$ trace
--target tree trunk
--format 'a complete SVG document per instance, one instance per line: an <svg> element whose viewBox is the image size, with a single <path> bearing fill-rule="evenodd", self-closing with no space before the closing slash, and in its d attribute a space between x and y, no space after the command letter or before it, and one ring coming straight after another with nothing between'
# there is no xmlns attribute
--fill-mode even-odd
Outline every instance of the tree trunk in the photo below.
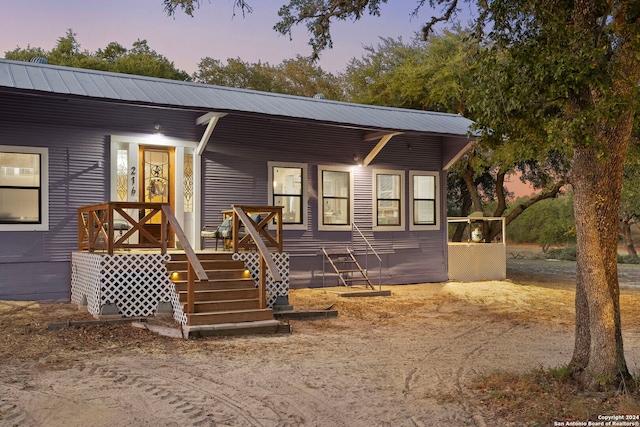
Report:
<svg viewBox="0 0 640 427"><path fill-rule="evenodd" d="M605 385L616 387L631 378L625 360L621 330L618 276L617 271L617 248L623 167L628 146L630 142L638 96L637 84L640 77L640 64L638 60L636 43L638 19L637 10L632 13L624 6L613 16L613 29L618 38L613 53L609 59L607 67L612 73L612 85L606 89L606 101L598 85L584 90L577 98L576 111L589 111L588 104L603 108L605 103L611 111L592 125L593 139L590 144L578 145L575 150L570 178L574 191L574 211L576 223L578 259L577 266L579 279L576 295L576 339L571 366L585 385L594 387ZM598 9L592 0L575 1L575 22L588 34L597 29L595 25ZM597 32L593 37L596 42L603 40ZM583 329L588 325L589 339Z"/></svg>
<svg viewBox="0 0 640 427"><path fill-rule="evenodd" d="M462 191L462 196L463 198L461 208L461 216L463 217L468 216L472 203L471 198L468 191ZM468 223L456 223L455 230L452 237L452 242L461 242L466 228Z"/></svg>
<svg viewBox="0 0 640 427"><path fill-rule="evenodd" d="M465 170L461 172L461 177L462 177L466 185L470 197L472 202L472 206L475 211L482 212L482 203L478 190L476 183L474 181L475 175L475 171L472 166L472 162L474 155L471 151L467 160L467 164Z"/></svg>
<svg viewBox="0 0 640 427"><path fill-rule="evenodd" d="M600 128L597 138L608 155L604 156L596 147L578 147L574 154L571 176L571 181L574 191L574 212L576 221L578 260L577 264L578 278L576 293L576 338L573 357L570 366L584 384L595 387L607 384L616 387L622 382L630 378L624 355L620 321L619 288L617 272L617 244L622 170L632 122L632 116L619 118L614 126Z"/></svg>
<svg viewBox="0 0 640 427"><path fill-rule="evenodd" d="M622 235L625 246L629 256L634 259L638 259L638 255L634 245L633 240L631 233L631 218L628 212L629 211L625 211L620 221L620 231Z"/></svg>

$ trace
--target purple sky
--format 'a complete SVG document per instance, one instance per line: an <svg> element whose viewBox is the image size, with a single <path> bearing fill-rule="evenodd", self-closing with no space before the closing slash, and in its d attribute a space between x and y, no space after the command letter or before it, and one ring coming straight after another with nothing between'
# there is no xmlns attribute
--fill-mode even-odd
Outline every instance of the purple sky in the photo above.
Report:
<svg viewBox="0 0 640 427"><path fill-rule="evenodd" d="M57 39L65 34L68 28L73 28L82 49L93 51L115 41L128 48L138 39L146 39L150 47L175 63L176 67L191 73L195 71L200 59L207 56L224 61L228 58L239 58L246 62L263 61L275 65L298 54L305 56L310 54L310 48L307 44L309 37L304 26L293 28L293 42L271 29L278 19L277 11L287 0L248 0L255 11L244 18L239 14L232 20L232 0L203 0L193 19L181 13L174 18L166 17L160 0L23 0L2 2L0 6L0 56L18 46L24 48L28 45L49 50L53 48ZM396 38L400 36L407 42L434 13L425 6L417 19L409 19L416 2L412 0L391 0L383 8L381 18L368 16L355 23L348 21L336 23L332 30L334 48L323 53L319 65L326 71L336 72L343 71L350 58L363 56L363 46L377 45L379 36Z"/></svg>

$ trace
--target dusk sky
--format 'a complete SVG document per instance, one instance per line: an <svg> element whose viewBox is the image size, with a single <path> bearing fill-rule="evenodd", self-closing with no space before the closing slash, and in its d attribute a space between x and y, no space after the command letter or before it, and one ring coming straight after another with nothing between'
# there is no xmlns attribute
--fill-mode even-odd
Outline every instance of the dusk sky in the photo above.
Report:
<svg viewBox="0 0 640 427"><path fill-rule="evenodd" d="M207 56L224 61L228 58L239 58L246 62L269 62L272 66L298 54L306 56L312 52L307 43L309 38L304 25L293 28L293 41L273 31L272 27L278 20L277 11L287 0L248 0L254 11L243 18L239 10L233 18L232 0L204 0L192 19L180 11L174 19L165 14L161 0L38 0L6 1L0 7L1 18L0 33L0 57L17 47L25 48L29 45L49 50L53 48L57 40L70 28L75 32L82 49L93 51L115 41L128 48L138 39L146 39L151 48L174 62L177 68L193 73L201 59ZM351 21L337 22L332 29L334 48L323 53L319 65L326 71L341 72L352 57L360 58L364 52L363 46L376 45L380 36L396 38L400 36L407 42L435 12L424 6L417 19L409 17L417 2L413 0L390 0L389 4L383 6L381 18L368 16L355 23Z"/></svg>

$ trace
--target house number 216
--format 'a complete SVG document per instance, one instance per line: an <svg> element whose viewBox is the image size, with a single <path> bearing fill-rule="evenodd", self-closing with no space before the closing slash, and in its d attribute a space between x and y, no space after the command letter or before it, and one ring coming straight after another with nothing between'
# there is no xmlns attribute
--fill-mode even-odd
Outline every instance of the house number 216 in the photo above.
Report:
<svg viewBox="0 0 640 427"><path fill-rule="evenodd" d="M137 167L133 166L131 168L131 195L135 195L136 193L136 168Z"/></svg>

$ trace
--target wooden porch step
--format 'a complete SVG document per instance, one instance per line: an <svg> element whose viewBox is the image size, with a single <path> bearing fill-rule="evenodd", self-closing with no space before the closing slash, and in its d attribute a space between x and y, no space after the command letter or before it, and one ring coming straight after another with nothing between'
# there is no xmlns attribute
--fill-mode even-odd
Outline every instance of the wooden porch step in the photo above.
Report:
<svg viewBox="0 0 640 427"><path fill-rule="evenodd" d="M194 303L194 307L195 313L220 312L227 312L241 310L251 310L260 309L260 302L258 298L252 299L227 300L223 301L203 301Z"/></svg>
<svg viewBox="0 0 640 427"><path fill-rule="evenodd" d="M229 252L201 253L196 254L199 260L232 260L233 253ZM187 258L185 253L181 252L170 252L171 257L171 261L185 261Z"/></svg>
<svg viewBox="0 0 640 427"><path fill-rule="evenodd" d="M197 253L198 258L209 279L194 282L194 313L187 313L188 325L187 330L197 334L220 334L237 333L242 330L246 334L255 330L278 329L280 324L274 321L272 309L260 309L260 295L255 283L246 270L243 261L233 261L231 253ZM186 255L178 253L171 253L172 259L166 265L179 296L179 300L186 312L187 288L187 264ZM269 327L265 329L265 323L269 323ZM261 324L257 328L253 324Z"/></svg>
<svg viewBox="0 0 640 427"><path fill-rule="evenodd" d="M204 281L195 281L194 283L196 291L214 290L249 289L255 288L255 281L250 278L241 278L239 279L211 279ZM187 280L173 280L177 292L187 291Z"/></svg>
<svg viewBox="0 0 640 427"><path fill-rule="evenodd" d="M243 268L241 269L210 270L205 270L207 275L210 280L235 279L246 279L250 278L249 273ZM181 271L175 270L171 277L172 281L176 282L187 281L187 272L183 270Z"/></svg>
<svg viewBox="0 0 640 427"><path fill-rule="evenodd" d="M210 270L233 270L244 269L244 261L224 260L201 260L201 265L205 271ZM186 271L188 267L187 265L187 261L170 261L166 263L167 271Z"/></svg>
<svg viewBox="0 0 640 427"><path fill-rule="evenodd" d="M251 299L259 298L259 289L255 288L239 289L207 290L198 290L194 292L194 302L211 301L223 301L228 300ZM182 290L179 294L179 301L182 303L186 303L187 299L187 292Z"/></svg>
<svg viewBox="0 0 640 427"><path fill-rule="evenodd" d="M199 313L187 314L189 326L198 325L210 325L228 323L250 322L274 319L272 309L257 309L253 310L242 310L226 311L203 313Z"/></svg>

